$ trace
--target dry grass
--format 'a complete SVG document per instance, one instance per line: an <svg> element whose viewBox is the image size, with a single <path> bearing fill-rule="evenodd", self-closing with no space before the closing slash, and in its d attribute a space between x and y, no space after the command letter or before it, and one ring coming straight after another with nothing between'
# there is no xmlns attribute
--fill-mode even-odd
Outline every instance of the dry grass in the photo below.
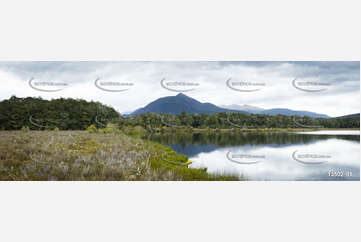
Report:
<svg viewBox="0 0 361 242"><path fill-rule="evenodd" d="M153 180L157 181L170 180L237 180L237 177L217 176L212 176L202 169L192 169L185 166L176 166L161 160L162 154L167 151L177 160L188 161L184 157L160 145L118 133L89 133L82 131L32 131L28 132L20 131L0 131L0 180L36 180L40 181L49 180L65 180L76 181L87 180L104 181L108 180L115 181L140 181Z"/></svg>

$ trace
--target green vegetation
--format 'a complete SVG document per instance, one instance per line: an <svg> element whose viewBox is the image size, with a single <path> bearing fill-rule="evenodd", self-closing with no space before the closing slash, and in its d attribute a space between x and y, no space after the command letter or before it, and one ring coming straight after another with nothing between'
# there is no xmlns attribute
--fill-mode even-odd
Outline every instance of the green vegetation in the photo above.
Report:
<svg viewBox="0 0 361 242"><path fill-rule="evenodd" d="M355 116L343 118L331 118L327 119L323 118L318 118L278 115L273 116L261 114L226 113L206 114L187 114L183 112L182 114L178 115L148 113L121 119L120 126L131 126L138 125L150 130L150 126L153 130L162 129L161 131L167 132L170 131L175 132L176 130L191 131L198 130L219 131L232 129L264 131L284 131L290 129L289 131L293 131L293 129L316 129L325 128L329 129L350 128L360 128L360 118Z"/></svg>
<svg viewBox="0 0 361 242"><path fill-rule="evenodd" d="M86 132L90 133L94 133L98 132L98 130L95 125L90 125L86 130Z"/></svg>
<svg viewBox="0 0 361 242"><path fill-rule="evenodd" d="M356 115L352 115L339 118L318 118L278 115L273 116L260 114L227 113L205 114L187 114L184 112L178 115L149 113L136 116L126 117L122 117L112 108L104 105L98 102L88 102L84 100L76 99L55 99L50 101L39 98L18 98L13 96L8 100L0 101L0 130L19 130L23 127L28 127L32 130L52 130L56 127L61 130L85 130L91 125L98 129L106 128L108 123L112 123L112 127L120 129L127 134L138 135L147 132L156 133L178 132L176 131L189 132L200 131L217 132L228 131L232 129L247 131L267 132L292 131L295 129L318 129L323 128L328 129L360 128L360 117Z"/></svg>
<svg viewBox="0 0 361 242"><path fill-rule="evenodd" d="M103 128L105 125L113 120L119 119L120 115L112 108L104 105L98 102L89 102L80 99L62 98L49 101L41 98L34 98L30 97L26 98L18 98L14 96L7 100L0 102L0 130L19 130L24 126L28 127L32 130L52 130L56 127L61 130L84 130L93 123L98 128Z"/></svg>
<svg viewBox="0 0 361 242"><path fill-rule="evenodd" d="M211 180L234 180L245 179L227 175L212 175L207 173L206 169L194 169L188 167L189 161L187 157L179 154L167 147L142 139L125 135L118 130L109 127L92 133L81 131L33 131L29 132L15 131L0 131L0 180L72 180L93 180L97 181L114 180L138 181L151 180L159 181L166 180L200 180L204 181Z"/></svg>
<svg viewBox="0 0 361 242"><path fill-rule="evenodd" d="M178 115L146 113L136 116L122 117L112 108L97 102L89 102L77 99L55 99L50 101L39 98L18 98L13 96L8 100L0 101L0 130L19 130L17 131L0 131L0 180L157 180L242 180L246 178L226 174L211 175L204 169L195 169L187 167L191 163L186 156L177 153L169 148L139 137L146 135L159 134L166 139L175 139L166 134L181 133L186 135L179 138L186 140L193 139L197 142L211 140L217 140L220 144L233 140L237 145L242 144L243 134L278 132L307 131L311 130L348 128L359 129L360 119L357 115L328 119L304 117L295 117L279 115L275 116L235 113L199 114L187 114L183 112ZM237 131L237 138L226 136ZM259 136L261 140L254 140L254 142L260 142L268 136ZM192 136L200 134L205 134L200 138Z"/></svg>
<svg viewBox="0 0 361 242"><path fill-rule="evenodd" d="M30 131L29 127L25 126L22 126L21 131L26 132Z"/></svg>

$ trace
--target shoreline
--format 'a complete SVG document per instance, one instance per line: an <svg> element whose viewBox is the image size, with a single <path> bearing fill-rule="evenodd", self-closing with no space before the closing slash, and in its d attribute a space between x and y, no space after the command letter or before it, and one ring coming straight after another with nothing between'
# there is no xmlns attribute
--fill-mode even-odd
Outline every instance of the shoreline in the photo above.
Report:
<svg viewBox="0 0 361 242"><path fill-rule="evenodd" d="M134 132L128 130L124 130L124 133L131 135L137 135L156 134L158 135L175 133L227 133L231 132L236 133L289 133L302 132L325 131L360 131L360 128L266 128L246 129L242 129L239 128L235 129L171 129L155 130L150 131L142 129L142 131Z"/></svg>

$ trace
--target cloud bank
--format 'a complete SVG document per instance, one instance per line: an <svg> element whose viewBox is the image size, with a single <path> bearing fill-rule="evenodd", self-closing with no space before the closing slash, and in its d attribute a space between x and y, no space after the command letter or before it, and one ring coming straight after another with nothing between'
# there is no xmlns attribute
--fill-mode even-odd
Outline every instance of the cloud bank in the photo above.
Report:
<svg viewBox="0 0 361 242"><path fill-rule="evenodd" d="M112 106L120 112L130 112L144 106L160 97L176 95L177 93L164 88L160 84L162 79L179 82L190 82L199 84L195 89L184 94L203 102L210 102L217 105L244 104L266 108L285 108L310 111L335 116L360 112L360 62L217 62L213 61L189 62L143 62L133 61L109 62L85 61L83 62L0 62L0 100L7 99L14 95L21 97L40 97L47 99L67 97L98 101ZM30 87L29 81L32 77L37 81L50 82L67 82L67 88L57 92L41 92ZM96 87L95 81L98 77L104 82L113 82L132 83L126 92L107 92ZM260 90L252 92L241 92L233 90L225 83L230 77L233 82L256 83L265 83ZM315 82L328 84L323 92L306 92L293 87L292 82L295 78L300 82Z"/></svg>

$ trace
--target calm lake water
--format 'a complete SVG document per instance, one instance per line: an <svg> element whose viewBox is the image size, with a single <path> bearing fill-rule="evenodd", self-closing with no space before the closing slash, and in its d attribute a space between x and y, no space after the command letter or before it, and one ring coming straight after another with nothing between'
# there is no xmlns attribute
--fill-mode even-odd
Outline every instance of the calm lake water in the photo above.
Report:
<svg viewBox="0 0 361 242"><path fill-rule="evenodd" d="M241 176L242 175L246 176L249 180L272 180L276 181L287 180L304 180L308 181L315 180L333 180L337 181L350 180L360 180L360 131L316 131L318 132L296 133L242 133L238 134L226 133L198 134L183 134L151 135L149 139L170 147L177 152L188 156L193 163L189 167L197 168L206 167L210 173L228 173Z"/></svg>

